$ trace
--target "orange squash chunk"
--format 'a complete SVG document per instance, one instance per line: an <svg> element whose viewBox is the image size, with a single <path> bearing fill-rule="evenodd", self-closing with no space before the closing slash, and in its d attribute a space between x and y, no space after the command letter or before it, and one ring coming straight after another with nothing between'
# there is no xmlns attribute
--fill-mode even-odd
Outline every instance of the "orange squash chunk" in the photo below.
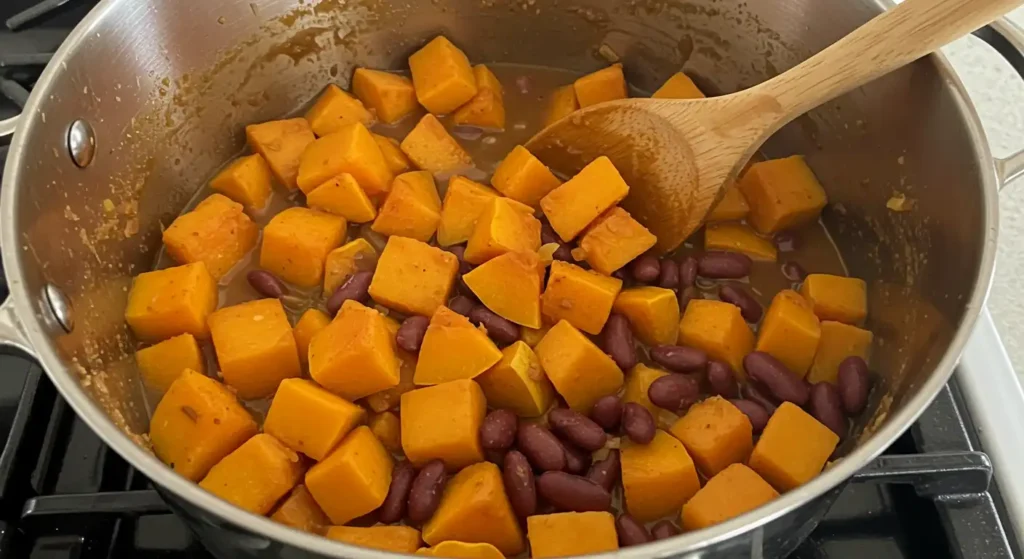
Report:
<svg viewBox="0 0 1024 559"><path fill-rule="evenodd" d="M456 541L443 541L432 547L426 548L422 548L416 551L416 555L421 555L444 558L469 559L503 559L506 557L497 548L490 544L484 543L468 543Z"/></svg>
<svg viewBox="0 0 1024 559"><path fill-rule="evenodd" d="M442 459L450 471L455 470L484 460L483 451L479 441L479 429L486 412L486 400L480 388L473 380L457 380L407 392L401 396L401 427L402 447L407 458L415 465L420 466L433 459Z"/></svg>
<svg viewBox="0 0 1024 559"><path fill-rule="evenodd" d="M325 267L323 287L323 293L328 297L350 277L358 272L375 270L378 258L377 251L365 239L357 238L329 252L325 261Z"/></svg>
<svg viewBox="0 0 1024 559"><path fill-rule="evenodd" d="M674 345L678 339L680 319L679 301L674 291L658 287L645 286L621 290L612 306L614 312L622 314L628 318L632 326L634 334L646 345Z"/></svg>
<svg viewBox="0 0 1024 559"><path fill-rule="evenodd" d="M699 469L705 476L712 477L725 469L732 464L745 462L750 455L753 445L751 423L745 414L728 401L715 395L692 406L671 428L671 433L682 442Z"/></svg>
<svg viewBox="0 0 1024 559"><path fill-rule="evenodd" d="M540 206L555 231L563 241L569 242L582 232L597 218L625 198L629 191L629 187L609 159L602 155L590 163L571 179L553 190L540 200Z"/></svg>
<svg viewBox="0 0 1024 559"><path fill-rule="evenodd" d="M390 552L412 554L420 547L420 531L407 526L393 526L379 525L370 527L340 526L332 526L327 529L325 536L330 539L367 548L377 549Z"/></svg>
<svg viewBox="0 0 1024 559"><path fill-rule="evenodd" d="M715 525L755 509L778 497L778 493L754 471L742 464L734 464L710 479L700 491L682 507L681 524L684 530L691 531Z"/></svg>
<svg viewBox="0 0 1024 559"><path fill-rule="evenodd" d="M293 207L278 213L264 228L259 263L260 267L273 273L283 280L304 287L315 287L323 281L325 263L328 253L342 244L346 234L346 220L342 217L300 207Z"/></svg>
<svg viewBox="0 0 1024 559"><path fill-rule="evenodd" d="M305 486L334 525L342 525L376 509L383 503L390 485L394 464L392 457L366 426L361 426L352 431L333 452L308 470L305 477Z"/></svg>
<svg viewBox="0 0 1024 559"><path fill-rule="evenodd" d="M436 114L448 114L472 99L478 92L476 78L465 54L444 36L438 36L408 58L417 99L429 112Z"/></svg>
<svg viewBox="0 0 1024 559"><path fill-rule="evenodd" d="M368 126L372 124L374 120L373 114L365 108L362 102L334 84L329 84L313 106L307 112L305 117L315 135L321 137L338 131L347 125L358 122Z"/></svg>
<svg viewBox="0 0 1024 559"><path fill-rule="evenodd" d="M344 172L351 174L366 193L372 196L389 191L391 181L394 177L377 143L363 123L355 123L343 126L336 132L322 137L311 143L302 154L297 179L297 185L304 193L308 193L328 180Z"/></svg>
<svg viewBox="0 0 1024 559"><path fill-rule="evenodd" d="M365 402L372 411L382 412L399 407L401 395L417 388L413 380L417 360L417 356L396 348L395 352L399 362L399 383L394 386L367 396ZM393 332L397 332L396 326Z"/></svg>
<svg viewBox="0 0 1024 559"><path fill-rule="evenodd" d="M522 417L536 417L544 414L552 405L554 398L554 389L543 370L538 357L531 347L522 341L518 341L502 350L502 357L500 361L476 379L484 393L488 404L495 408L509 409Z"/></svg>
<svg viewBox="0 0 1024 559"><path fill-rule="evenodd" d="M205 199L192 210L177 217L163 233L163 240L169 256L178 263L185 264L203 261L213 278L219 279L235 266L256 244L259 233L258 228L243 211L243 206L220 194L213 194Z"/></svg>
<svg viewBox="0 0 1024 559"><path fill-rule="evenodd" d="M454 172L472 167L473 162L471 157L447 131L439 120L433 114L426 114L400 143L401 149L415 165L421 169L437 174L441 173Z"/></svg>
<svg viewBox="0 0 1024 559"><path fill-rule="evenodd" d="M546 334L550 328L549 326L543 326L540 328L536 329L525 327L521 328L520 339L532 348L536 347L536 346Z"/></svg>
<svg viewBox="0 0 1024 559"><path fill-rule="evenodd" d="M390 236L399 236L411 238L426 242L433 237L441 217L441 202L431 173L424 171L413 171L397 176L392 185L392 190L386 199L371 227L373 231Z"/></svg>
<svg viewBox="0 0 1024 559"><path fill-rule="evenodd" d="M711 251L716 250L742 253L755 260L775 262L777 258L777 250L774 244L769 240L758 236L749 226L739 223L709 223L705 229L705 250Z"/></svg>
<svg viewBox="0 0 1024 559"><path fill-rule="evenodd" d="M501 131L505 129L506 114L503 99L504 90L497 78L485 65L480 64L473 67L473 72L478 88L477 94L468 102L455 111L453 118L454 123L458 125L469 125Z"/></svg>
<svg viewBox="0 0 1024 559"><path fill-rule="evenodd" d="M342 439L365 418L365 410L325 390L309 380L295 378L282 381L273 399L264 423L264 430L292 449L318 461L323 459Z"/></svg>
<svg viewBox="0 0 1024 559"><path fill-rule="evenodd" d="M705 98L704 94L694 83L688 76L681 72L677 72L672 76L657 90L652 94L652 98L669 99L698 99Z"/></svg>
<svg viewBox="0 0 1024 559"><path fill-rule="evenodd" d="M363 68L357 68L353 74L352 85L353 93L368 107L374 110L378 119L385 124L392 124L400 120L418 109L419 105L412 81L406 77L388 72Z"/></svg>
<svg viewBox="0 0 1024 559"><path fill-rule="evenodd" d="M819 474L839 442L839 437L831 430L799 407L789 402L783 402L769 420L750 457L749 466L779 491L789 491L807 482Z"/></svg>
<svg viewBox="0 0 1024 559"><path fill-rule="evenodd" d="M211 314L208 320L214 347L225 383L235 389L242 399L262 398L273 394L283 379L302 376L296 341L290 324L279 299L261 299L223 308Z"/></svg>
<svg viewBox="0 0 1024 559"><path fill-rule="evenodd" d="M579 246L585 253L585 259L594 270L609 275L621 268L654 246L658 239L622 208L615 207L602 215L590 226L579 242Z"/></svg>
<svg viewBox="0 0 1024 559"><path fill-rule="evenodd" d="M669 374L668 372L639 363L627 373L626 378L625 386L622 397L623 403L632 402L638 403L646 408L651 412L652 416L657 417L661 408L656 407L650 400L648 394L650 386L655 380Z"/></svg>
<svg viewBox="0 0 1024 559"><path fill-rule="evenodd" d="M562 184L560 180L538 159L522 145L517 145L498 166L491 180L492 186L506 196L533 207L537 206L543 197Z"/></svg>
<svg viewBox="0 0 1024 559"><path fill-rule="evenodd" d="M377 437L388 451L394 454L398 454L402 453L400 420L396 414L387 410L383 412L373 414L368 422L368 426L376 437Z"/></svg>
<svg viewBox="0 0 1024 559"><path fill-rule="evenodd" d="M329 524L329 520L317 504L305 486L301 484L296 486L285 500L280 503L269 518L284 525L304 531L317 534L321 533L324 527Z"/></svg>
<svg viewBox="0 0 1024 559"><path fill-rule="evenodd" d="M300 457L267 433L255 435L212 467L198 485L213 494L241 508L258 515L264 515L301 480L304 470Z"/></svg>
<svg viewBox="0 0 1024 559"><path fill-rule="evenodd" d="M294 327L293 331L301 363L308 364L308 351L309 345L313 337L327 326L331 322L331 318L325 313L316 308L310 308L303 313Z"/></svg>
<svg viewBox="0 0 1024 559"><path fill-rule="evenodd" d="M222 194L247 207L256 210L264 208L272 190L272 175L270 167L259 153L239 157L217 174L210 182L211 189Z"/></svg>
<svg viewBox="0 0 1024 559"><path fill-rule="evenodd" d="M839 364L848 357L855 356L868 360L873 339L873 332L839 322L827 321L821 321L821 335L807 379L810 383L827 382L836 383Z"/></svg>
<svg viewBox="0 0 1024 559"><path fill-rule="evenodd" d="M349 401L353 401L396 385L399 381L399 371L395 353L393 337L386 327L383 316L377 310L369 308L353 300L347 300L342 306L334 320L325 328L313 337L309 349L309 367L312 378L323 387Z"/></svg>
<svg viewBox="0 0 1024 559"><path fill-rule="evenodd" d="M703 350L712 358L728 363L739 380L744 380L745 374L742 365L743 358L754 349L754 334L743 318L738 307L719 301L697 299L689 302L682 318L679 329L679 345L691 346Z"/></svg>
<svg viewBox="0 0 1024 559"><path fill-rule="evenodd" d="M298 188L297 181L300 159L305 150L316 138L306 118L293 118L249 125L245 129L247 141L250 148L265 159L277 180L291 191Z"/></svg>
<svg viewBox="0 0 1024 559"><path fill-rule="evenodd" d="M477 328L464 316L441 305L433 315L423 338L413 382L418 385L432 385L460 379L471 379L481 374L501 359L501 352L483 330Z"/></svg>
<svg viewBox="0 0 1024 559"><path fill-rule="evenodd" d="M509 252L492 259L463 275L463 281L484 305L497 314L515 323L532 328L540 328L542 324L541 320L540 299L544 268L536 254L531 252Z"/></svg>
<svg viewBox="0 0 1024 559"><path fill-rule="evenodd" d="M544 127L548 126L560 120L580 108L576 95L575 89L573 85L567 85L555 89L548 101L544 119Z"/></svg>
<svg viewBox="0 0 1024 559"><path fill-rule="evenodd" d="M501 472L497 466L489 462L481 462L467 467L451 478L446 487L439 506L433 517L423 527L422 537L426 543L433 545L452 540L468 543L490 543L507 556L513 556L522 552L525 547L522 533L505 492Z"/></svg>
<svg viewBox="0 0 1024 559"><path fill-rule="evenodd" d="M566 320L574 326L590 334L599 334L608 318L615 300L621 289L622 281L561 261L555 261L551 264L547 286L541 298L542 312L545 318L551 322Z"/></svg>
<svg viewBox="0 0 1024 559"><path fill-rule="evenodd" d="M499 194L494 190L462 176L456 175L449 180L441 212L441 216L437 232L437 241L440 246L446 247L467 241L472 233L479 217L487 208L489 204Z"/></svg>
<svg viewBox="0 0 1024 559"><path fill-rule="evenodd" d="M371 297L377 302L402 313L432 316L437 309L445 304L449 298L459 264L455 255L417 240L401 237L390 237L379 259L369 290Z"/></svg>
<svg viewBox="0 0 1024 559"><path fill-rule="evenodd" d="M747 220L760 233L774 233L784 229L796 228L815 221L828 201L824 190L802 156L793 156L787 158L754 163L737 184L749 204L750 210Z"/></svg>
<svg viewBox="0 0 1024 559"><path fill-rule="evenodd" d="M532 559L556 558L614 551L619 549L614 518L609 512L566 512L543 515L534 515L527 518L527 528L531 551Z"/></svg>
<svg viewBox="0 0 1024 559"><path fill-rule="evenodd" d="M867 305L866 284L862 279L823 274L809 274L801 287L801 292L812 304L816 315L823 320L831 320L856 325L862 324L867 315Z"/></svg>
<svg viewBox="0 0 1024 559"><path fill-rule="evenodd" d="M700 483L694 463L682 444L666 432L658 430L650 444L643 445L627 442L621 450L621 470L626 511L642 522L648 522L676 513L700 488Z"/></svg>
<svg viewBox="0 0 1024 559"><path fill-rule="evenodd" d="M360 186L354 177L348 173L341 173L319 185L307 194L307 205L312 209L340 216L353 223L364 223L372 221L377 215L377 209L374 203Z"/></svg>
<svg viewBox="0 0 1024 559"><path fill-rule="evenodd" d="M750 208L741 190L735 185L726 188L723 198L719 201L711 211L706 220L709 223L728 221L738 221L746 218L749 212Z"/></svg>
<svg viewBox="0 0 1024 559"><path fill-rule="evenodd" d="M399 142L396 139L371 133L381 151L387 165L395 176L408 171L413 170L411 161L408 158L401 150Z"/></svg>
<svg viewBox="0 0 1024 559"><path fill-rule="evenodd" d="M797 292L790 290L784 290L776 294L769 307L759 333L755 350L770 354L784 364L792 372L801 377L805 376L813 361L821 336L820 323L809 302Z"/></svg>
<svg viewBox="0 0 1024 559"><path fill-rule="evenodd" d="M155 342L185 333L189 333L198 338L208 338L209 332L206 321L208 316L217 307L218 297L216 281L210 274L203 262L189 264L140 274L133 281L125 311L125 319L138 339L148 342Z"/></svg>
<svg viewBox="0 0 1024 559"><path fill-rule="evenodd" d="M567 321L562 320L553 326L535 348L542 367L555 388L573 410L586 414L590 412L595 402L603 396L617 393L623 384L623 374L613 360L578 330Z"/></svg>
<svg viewBox="0 0 1024 559"><path fill-rule="evenodd" d="M536 252L540 247L540 236L541 224L532 214L525 212L513 199L494 197L480 215L467 244L464 257L466 261L475 264L481 264L506 252Z"/></svg>
<svg viewBox="0 0 1024 559"><path fill-rule="evenodd" d="M581 108L608 101L628 98L628 90L621 64L617 63L577 79L574 83L574 88L578 102Z"/></svg>
<svg viewBox="0 0 1024 559"><path fill-rule="evenodd" d="M205 374L206 366L206 361L193 334L186 333L168 339L135 352L136 361L143 381L146 387L162 395L179 376L187 369Z"/></svg>

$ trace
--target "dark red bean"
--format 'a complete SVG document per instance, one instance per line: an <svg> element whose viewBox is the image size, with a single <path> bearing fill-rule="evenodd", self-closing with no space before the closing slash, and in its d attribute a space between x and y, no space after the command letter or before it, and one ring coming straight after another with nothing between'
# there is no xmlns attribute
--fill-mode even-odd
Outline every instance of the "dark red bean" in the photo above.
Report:
<svg viewBox="0 0 1024 559"><path fill-rule="evenodd" d="M612 272L611 276L617 279L624 281L628 279L628 276L624 268L622 268L613 272Z"/></svg>
<svg viewBox="0 0 1024 559"><path fill-rule="evenodd" d="M577 475L584 475L588 470L592 463L592 456L590 452L579 448L568 442L562 440L563 449L565 453L566 463L565 472Z"/></svg>
<svg viewBox="0 0 1024 559"><path fill-rule="evenodd" d="M637 356L633 336L628 319L621 314L613 313L609 317L602 332L603 350L612 357L620 369L628 370L637 364Z"/></svg>
<svg viewBox="0 0 1024 559"><path fill-rule="evenodd" d="M751 400L743 399L731 399L730 402L748 417L750 421L755 434L760 433L766 425L770 417L768 413L763 406Z"/></svg>
<svg viewBox="0 0 1024 559"><path fill-rule="evenodd" d="M264 297L271 298L277 298L282 296L288 291L282 281L273 274L265 270L252 270L246 276L249 283L255 291Z"/></svg>
<svg viewBox="0 0 1024 559"><path fill-rule="evenodd" d="M642 524L630 515L623 513L615 520L616 530L620 547L626 547L643 544L652 541L652 536Z"/></svg>
<svg viewBox="0 0 1024 559"><path fill-rule="evenodd" d="M409 462L401 462L394 469L390 486L386 497L379 510L379 520L384 523L396 523L401 521L405 515L407 498L417 472Z"/></svg>
<svg viewBox="0 0 1024 559"><path fill-rule="evenodd" d="M692 405L696 401L700 393L699 383L694 379L686 375L678 374L670 374L659 378L652 382L648 390L648 397L654 405L670 411L677 412Z"/></svg>
<svg viewBox="0 0 1024 559"><path fill-rule="evenodd" d="M440 503L444 488L447 482L447 476L444 462L435 458L423 466L413 481L409 492L408 503L408 515L411 522L417 524L422 524L431 518Z"/></svg>
<svg viewBox="0 0 1024 559"><path fill-rule="evenodd" d="M707 354L699 349L689 347L672 345L659 345L651 348L649 353L653 361L671 371L683 373L703 371L708 362Z"/></svg>
<svg viewBox="0 0 1024 559"><path fill-rule="evenodd" d="M464 316L469 317L470 313L476 305L474 301L468 297L463 295L459 295L451 299L448 304L449 309Z"/></svg>
<svg viewBox="0 0 1024 559"><path fill-rule="evenodd" d="M331 316L335 316L346 300L353 300L365 303L369 297L368 290L373 276L373 272L364 271L366 272L357 272L350 277L331 295L326 304L328 312Z"/></svg>
<svg viewBox="0 0 1024 559"><path fill-rule="evenodd" d="M753 295L743 288L735 285L722 285L719 291L719 298L723 301L734 305L740 308L741 314L746 321L750 323L757 323L761 318L763 314L763 310L762 306Z"/></svg>
<svg viewBox="0 0 1024 559"><path fill-rule="evenodd" d="M645 407L635 402L629 402L623 405L622 427L624 431L630 440L638 444L649 444L654 438L656 433L657 427L655 420L649 410Z"/></svg>
<svg viewBox="0 0 1024 559"><path fill-rule="evenodd" d="M520 331L520 327L516 324L493 312L482 305L475 305L469 314L470 320L483 326L487 331L489 337L499 344L511 344L519 339Z"/></svg>
<svg viewBox="0 0 1024 559"><path fill-rule="evenodd" d="M517 436L517 447L529 460L534 467L543 471L556 471L565 469L565 453L559 440L548 430L538 425L530 423L524 423L519 426Z"/></svg>
<svg viewBox="0 0 1024 559"><path fill-rule="evenodd" d="M561 511L585 512L590 511L607 511L611 505L611 494L601 486L586 478L559 471L549 471L544 473L537 479L536 483L538 494Z"/></svg>
<svg viewBox="0 0 1024 559"><path fill-rule="evenodd" d="M801 244L800 236L796 232L789 230L784 230L775 234L773 240L779 252L793 252L799 249Z"/></svg>
<svg viewBox="0 0 1024 559"><path fill-rule="evenodd" d="M842 439L847 435L847 422L840 394L836 386L828 382L818 382L811 387L808 409L812 416L835 433Z"/></svg>
<svg viewBox="0 0 1024 559"><path fill-rule="evenodd" d="M660 274L658 280L658 285L663 288L670 289L675 289L679 287L680 279L680 269L678 264L673 260L666 258L661 261L660 266Z"/></svg>
<svg viewBox="0 0 1024 559"><path fill-rule="evenodd" d="M679 302L680 312L684 313L690 301L699 298L699 294L696 288L692 286L681 289L679 293Z"/></svg>
<svg viewBox="0 0 1024 559"><path fill-rule="evenodd" d="M741 396L756 403L764 408L769 415L773 415L778 406L779 402L770 397L765 389L754 381L749 381L740 387Z"/></svg>
<svg viewBox="0 0 1024 559"><path fill-rule="evenodd" d="M692 256L687 256L680 265L680 287L682 288L693 287L697 278L699 265L697 259Z"/></svg>
<svg viewBox="0 0 1024 559"><path fill-rule="evenodd" d="M615 485L619 480L620 476L621 466L620 455L618 450L611 450L607 457L593 464L590 468L586 477L606 490L610 492Z"/></svg>
<svg viewBox="0 0 1024 559"><path fill-rule="evenodd" d="M556 408L551 410L548 415L548 422L553 432L569 442L584 450L595 451L603 447L607 441L607 435L600 425L582 414L567 408Z"/></svg>
<svg viewBox="0 0 1024 559"><path fill-rule="evenodd" d="M498 409L489 413L484 419L480 428L480 441L483 448L489 450L505 450L509 448L515 443L516 437L518 420L516 414L509 410L503 409Z"/></svg>
<svg viewBox="0 0 1024 559"><path fill-rule="evenodd" d="M506 453L503 468L503 478L505 489L513 509L519 518L525 518L534 514L537 509L537 496L534 475L530 463L524 455L515 449Z"/></svg>
<svg viewBox="0 0 1024 559"><path fill-rule="evenodd" d="M541 237L542 244L549 244L554 243L558 245L558 249L556 249L552 256L556 260L574 262L571 255L571 249L564 243L553 229L550 224L546 222L542 222Z"/></svg>
<svg viewBox="0 0 1024 559"><path fill-rule="evenodd" d="M661 520L652 527L651 532L654 540L661 540L670 538L682 533L670 520Z"/></svg>
<svg viewBox="0 0 1024 559"><path fill-rule="evenodd" d="M484 454L485 460L494 464L500 466L504 463L505 456L507 452L504 450L493 450L485 449Z"/></svg>
<svg viewBox="0 0 1024 559"><path fill-rule="evenodd" d="M852 417L861 413L866 406L871 382L868 367L864 359L858 356L846 357L839 365L837 377L837 387L839 391L845 412Z"/></svg>
<svg viewBox="0 0 1024 559"><path fill-rule="evenodd" d="M781 266L781 272L785 278L793 282L801 282L806 278L807 274L806 270L798 263L793 261L786 261Z"/></svg>
<svg viewBox="0 0 1024 559"><path fill-rule="evenodd" d="M399 348L411 353L418 353L428 326L431 319L423 316L411 316L403 321L397 332L396 338L396 342Z"/></svg>
<svg viewBox="0 0 1024 559"><path fill-rule="evenodd" d="M743 363L746 371L753 379L761 383L777 398L782 401L788 401L801 406L805 405L808 401L810 396L809 386L801 378L794 374L776 358L766 353L756 351L745 356Z"/></svg>
<svg viewBox="0 0 1024 559"><path fill-rule="evenodd" d="M657 257L650 254L645 254L638 257L629 264L631 274L636 281L642 283L649 283L655 281L660 276L660 263Z"/></svg>
<svg viewBox="0 0 1024 559"><path fill-rule="evenodd" d="M727 398L733 398L737 397L739 390L735 376L730 366L723 362L713 360L708 362L707 372L707 376L711 389L712 394L718 395Z"/></svg>
<svg viewBox="0 0 1024 559"><path fill-rule="evenodd" d="M738 279L749 275L752 265L752 260L746 254L718 251L712 251L704 254L698 262L698 275L713 279Z"/></svg>
<svg viewBox="0 0 1024 559"><path fill-rule="evenodd" d="M464 258L465 252L465 247L461 245L458 245L449 247L445 250L455 255L459 262L459 274L461 275L472 271L473 267L470 263L466 262Z"/></svg>
<svg viewBox="0 0 1024 559"><path fill-rule="evenodd" d="M591 412L591 418L606 431L612 431L620 425L622 406L621 401L619 397L615 395L609 395L601 398L596 402Z"/></svg>

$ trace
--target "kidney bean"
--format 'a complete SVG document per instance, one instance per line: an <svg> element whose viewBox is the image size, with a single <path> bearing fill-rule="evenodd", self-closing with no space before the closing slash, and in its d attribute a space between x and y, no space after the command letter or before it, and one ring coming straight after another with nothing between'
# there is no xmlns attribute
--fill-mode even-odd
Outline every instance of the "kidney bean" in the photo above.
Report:
<svg viewBox="0 0 1024 559"><path fill-rule="evenodd" d="M672 345L659 345L651 348L649 353L652 359L658 364L673 372L695 372L703 370L708 362L707 354L699 349L689 347Z"/></svg>
<svg viewBox="0 0 1024 559"><path fill-rule="evenodd" d="M721 396L725 398L734 398L738 396L739 391L735 376L730 366L720 361L713 360L708 362L707 371L707 377L713 394Z"/></svg>
<svg viewBox="0 0 1024 559"><path fill-rule="evenodd" d="M628 276L625 269L621 269L612 272L611 276L617 279L624 281L628 279Z"/></svg>
<svg viewBox="0 0 1024 559"><path fill-rule="evenodd" d="M595 451L603 447L607 440L607 435L600 425L582 414L567 408L557 408L550 410L548 416L548 421L551 428L555 433L571 443L587 451Z"/></svg>
<svg viewBox="0 0 1024 559"><path fill-rule="evenodd" d="M416 524L422 524L431 518L440 503L444 488L447 482L447 476L444 462L435 458L423 466L413 481L409 492L408 503L408 514L410 521Z"/></svg>
<svg viewBox="0 0 1024 559"><path fill-rule="evenodd" d="M870 388L870 379L868 367L864 359L858 356L852 356L844 359L838 366L837 385L841 398L844 410L848 415L853 416L860 414L865 409Z"/></svg>
<svg viewBox="0 0 1024 559"><path fill-rule="evenodd" d="M679 293L679 305L681 313L684 313L690 301L699 298L699 293L695 287L692 286L681 289Z"/></svg>
<svg viewBox="0 0 1024 559"><path fill-rule="evenodd" d="M394 469L390 486L386 497L379 510L379 518L382 523L395 523L401 521L405 514L407 498L417 472L409 462L401 462Z"/></svg>
<svg viewBox="0 0 1024 559"><path fill-rule="evenodd" d="M595 403L591 413L591 418L606 431L610 431L616 429L620 424L622 409L621 399L615 395L609 395L601 398Z"/></svg>
<svg viewBox="0 0 1024 559"><path fill-rule="evenodd" d="M565 469L565 454L559 440L548 430L538 425L530 423L524 423L519 426L517 434L517 447L529 460L532 465L541 471L556 471Z"/></svg>
<svg viewBox="0 0 1024 559"><path fill-rule="evenodd" d="M593 464L590 468L586 477L606 490L610 492L620 478L621 464L619 451L614 449L609 452L607 457Z"/></svg>
<svg viewBox="0 0 1024 559"><path fill-rule="evenodd" d="M516 440L517 428L517 416L512 411L504 409L497 409L487 414L480 427L480 441L483 448L489 450L504 450L510 448Z"/></svg>
<svg viewBox="0 0 1024 559"><path fill-rule="evenodd" d="M842 439L847 435L847 422L843 408L843 403L838 390L834 385L828 382L817 382L811 388L808 410L814 418L837 434Z"/></svg>
<svg viewBox="0 0 1024 559"><path fill-rule="evenodd" d="M494 450L484 449L484 456L485 460L499 466L500 467L504 463L505 455L507 454L506 450Z"/></svg>
<svg viewBox="0 0 1024 559"><path fill-rule="evenodd" d="M537 496L534 476L531 465L525 456L517 450L511 450L505 456L503 468L503 478L505 489L513 509L519 518L525 518L536 513L537 505Z"/></svg>
<svg viewBox="0 0 1024 559"><path fill-rule="evenodd" d="M694 403L698 398L700 391L699 383L691 377L680 374L670 374L659 378L652 382L648 390L648 397L654 405L670 411L677 412Z"/></svg>
<svg viewBox="0 0 1024 559"><path fill-rule="evenodd" d="M698 262L698 276L714 279L738 279L749 275L752 265L752 260L746 254L718 251L711 251L704 254Z"/></svg>
<svg viewBox="0 0 1024 559"><path fill-rule="evenodd" d="M651 533L654 540L661 540L670 538L682 533L670 520L663 520L656 523L651 529Z"/></svg>
<svg viewBox="0 0 1024 559"><path fill-rule="evenodd" d="M655 435L657 428L654 418L647 408L635 402L627 402L623 407L622 423L623 429L627 436L634 442L640 444L647 444L651 442Z"/></svg>
<svg viewBox="0 0 1024 559"><path fill-rule="evenodd" d="M750 323L757 323L761 318L763 314L763 309L761 304L745 289L741 287L733 285L722 285L719 291L719 298L723 301L734 305L740 308L741 314L746 321Z"/></svg>
<svg viewBox="0 0 1024 559"><path fill-rule="evenodd" d="M775 234L773 240L779 252L793 252L800 248L801 242L800 236L796 232L789 230L784 230Z"/></svg>
<svg viewBox="0 0 1024 559"><path fill-rule="evenodd" d="M428 326L431 319L423 316L411 316L403 321L398 330L396 336L396 343L399 348L411 353L418 353Z"/></svg>
<svg viewBox="0 0 1024 559"><path fill-rule="evenodd" d="M576 475L582 475L586 473L592 464L592 456L590 452L579 448L568 442L562 441L563 448L566 460L566 466L564 471Z"/></svg>
<svg viewBox="0 0 1024 559"><path fill-rule="evenodd" d="M602 333L603 348L612 358L621 369L626 370L630 369L637 364L637 358L633 335L627 318L620 314L614 313L609 316Z"/></svg>
<svg viewBox="0 0 1024 559"><path fill-rule="evenodd" d="M446 248L446 251L456 256L459 262L459 274L465 274L473 270L473 266L469 263L464 260L465 251L465 247L461 245L457 245Z"/></svg>
<svg viewBox="0 0 1024 559"><path fill-rule="evenodd" d="M658 280L658 285L663 288L670 289L675 289L679 287L680 279L680 270L679 265L673 260L666 258L660 262L660 274Z"/></svg>
<svg viewBox="0 0 1024 559"><path fill-rule="evenodd" d="M547 244L554 243L559 245L559 248L554 252L552 257L557 260L572 262L571 249L561 239L547 221L542 223L541 236L542 244Z"/></svg>
<svg viewBox="0 0 1024 559"><path fill-rule="evenodd" d="M470 313L476 304L473 300L468 297L463 295L459 295L451 299L448 304L449 309L464 316L469 317Z"/></svg>
<svg viewBox="0 0 1024 559"><path fill-rule="evenodd" d="M271 273L265 270L252 270L246 276L247 280L256 292L265 297L272 298L277 298L287 293L287 289L281 280Z"/></svg>
<svg viewBox="0 0 1024 559"><path fill-rule="evenodd" d="M519 339L520 329L518 325L493 312L482 305L475 305L469 314L469 318L474 322L483 325L489 336L496 342L500 344L509 344L513 343Z"/></svg>
<svg viewBox="0 0 1024 559"><path fill-rule="evenodd" d="M680 287L682 288L693 287L697 278L699 265L697 259L693 256L687 256L680 265Z"/></svg>
<svg viewBox="0 0 1024 559"><path fill-rule="evenodd" d="M807 274L806 270L798 263L793 261L786 261L781 266L781 272L785 278L793 282L801 282L806 278Z"/></svg>
<svg viewBox="0 0 1024 559"><path fill-rule="evenodd" d="M776 358L766 353L756 351L745 356L743 363L746 371L754 379L761 383L779 400L792 402L800 406L807 404L810 394L809 386L800 378L791 372Z"/></svg>
<svg viewBox="0 0 1024 559"><path fill-rule="evenodd" d="M577 512L598 511L607 511L611 505L611 496L609 492L599 485L586 478L559 471L548 471L539 476L536 481L538 494L560 510Z"/></svg>
<svg viewBox="0 0 1024 559"><path fill-rule="evenodd" d="M754 381L750 380L740 388L741 396L756 403L766 410L770 417L777 409L778 403L766 394L766 390Z"/></svg>
<svg viewBox="0 0 1024 559"><path fill-rule="evenodd" d="M361 302L366 302L369 296L368 291L373 276L373 272L364 271L355 273L350 277L331 295L326 304L328 312L331 316L335 316L346 300L353 300Z"/></svg>
<svg viewBox="0 0 1024 559"><path fill-rule="evenodd" d="M650 254L645 254L638 257L629 264L631 274L636 281L642 283L647 283L652 282L658 278L660 274L660 263L657 257Z"/></svg>
<svg viewBox="0 0 1024 559"><path fill-rule="evenodd" d="M730 402L746 415L750 421L755 434L760 433L766 425L770 417L768 412L759 404L751 400L743 399L730 399Z"/></svg>
<svg viewBox="0 0 1024 559"><path fill-rule="evenodd" d="M617 535L620 547L626 547L643 544L652 541L652 536L643 525L629 514L623 513L615 521Z"/></svg>

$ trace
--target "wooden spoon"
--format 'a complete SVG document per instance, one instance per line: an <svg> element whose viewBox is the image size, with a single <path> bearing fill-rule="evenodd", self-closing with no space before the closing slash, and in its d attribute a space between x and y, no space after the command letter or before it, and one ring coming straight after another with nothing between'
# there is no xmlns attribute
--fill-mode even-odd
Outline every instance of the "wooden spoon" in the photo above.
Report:
<svg viewBox="0 0 1024 559"><path fill-rule="evenodd" d="M746 162L770 135L803 113L909 63L990 22L1024 2L1020 0L908 0L878 16L833 45L781 75L745 91L719 97L693 100L631 99L608 102L581 109L540 131L525 146L548 165L571 175L599 155L608 155L632 189L622 206L659 238L658 249L666 252L678 246L699 227L726 187L735 181Z"/></svg>

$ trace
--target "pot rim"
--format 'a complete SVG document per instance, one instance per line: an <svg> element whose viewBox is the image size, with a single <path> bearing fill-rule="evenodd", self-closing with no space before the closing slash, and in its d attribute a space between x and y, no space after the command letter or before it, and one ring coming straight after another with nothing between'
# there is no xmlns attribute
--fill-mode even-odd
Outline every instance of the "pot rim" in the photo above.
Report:
<svg viewBox="0 0 1024 559"><path fill-rule="evenodd" d="M200 488L197 484L177 474L123 433L88 395L54 350L45 324L33 303L39 294L29 292L21 277L21 250L14 212L26 149L22 139L36 123L35 117L49 96L52 83L68 57L117 3L128 0L102 0L73 30L42 73L25 106L19 128L11 143L0 191L0 246L11 295L4 305L12 305L36 359L73 410L109 446L156 485L223 520L282 543L313 553L356 559L394 559L402 555L337 542L315 534L300 531L235 507ZM978 275L965 308L965 315L934 373L899 411L891 416L868 440L813 480L757 509L714 526L661 541L587 557L639 559L693 553L754 531L754 541L760 540L757 532L770 522L802 506L845 482L882 452L912 424L946 384L953 371L983 307L993 280L998 226L998 181L995 163L978 115L963 84L940 50L928 57L954 95L974 146L974 157L982 171L982 191L986 226ZM888 0L874 0L880 11L894 5Z"/></svg>

